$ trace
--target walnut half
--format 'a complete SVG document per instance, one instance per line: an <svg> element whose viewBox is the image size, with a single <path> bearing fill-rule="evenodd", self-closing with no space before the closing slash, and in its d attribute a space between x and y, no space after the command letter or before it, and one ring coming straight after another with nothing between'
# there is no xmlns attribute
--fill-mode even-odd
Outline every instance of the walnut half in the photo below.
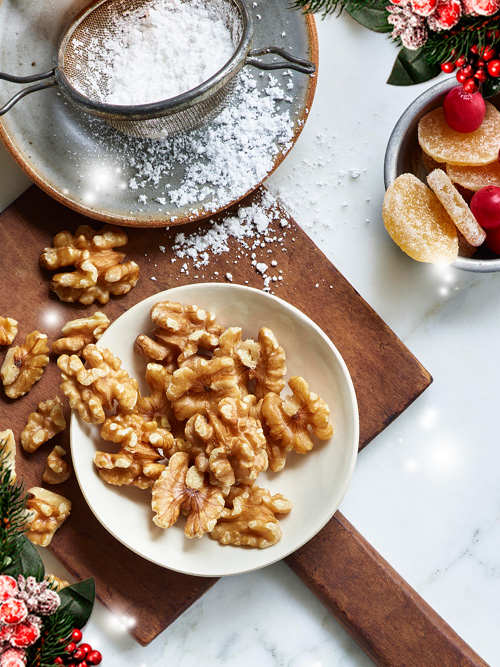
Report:
<svg viewBox="0 0 500 667"><path fill-rule="evenodd" d="M62 446L55 446L54 448L47 458L47 462L46 469L43 475L43 481L50 484L59 484L64 482L71 476L71 469L67 462L64 461L62 457L67 453Z"/></svg>
<svg viewBox="0 0 500 667"><path fill-rule="evenodd" d="M58 339L52 344L52 351L57 354L70 353L80 354L83 349L87 344L97 342L109 325L110 321L106 315L100 311L96 311L92 316L69 321L65 325L62 329L62 333L66 335Z"/></svg>
<svg viewBox="0 0 500 667"><path fill-rule="evenodd" d="M56 531L63 523L69 515L71 510L71 502L62 496L40 487L33 487L28 490L28 496L27 507L30 514L27 523L28 531L26 535L33 544L45 547L49 545Z"/></svg>
<svg viewBox="0 0 500 667"><path fill-rule="evenodd" d="M3 458L5 457L6 465L10 472L10 484L14 484L17 478L15 467L16 446L15 439L12 429L8 429L0 432L0 457Z"/></svg>
<svg viewBox="0 0 500 667"><path fill-rule="evenodd" d="M0 376L4 385L6 395L11 398L17 398L26 394L41 377L45 367L49 363L47 335L34 330L27 336L24 345L11 347L7 352L2 366L0 370Z"/></svg>
<svg viewBox="0 0 500 667"><path fill-rule="evenodd" d="M15 319L8 317L0 317L0 346L10 345L13 341L16 335L17 335L18 327L17 328L18 323Z"/></svg>
<svg viewBox="0 0 500 667"><path fill-rule="evenodd" d="M28 421L21 434L21 444L24 450L30 453L35 452L39 447L57 434L66 428L66 423L62 409L62 400L58 397L38 404L37 411L31 413L28 418Z"/></svg>

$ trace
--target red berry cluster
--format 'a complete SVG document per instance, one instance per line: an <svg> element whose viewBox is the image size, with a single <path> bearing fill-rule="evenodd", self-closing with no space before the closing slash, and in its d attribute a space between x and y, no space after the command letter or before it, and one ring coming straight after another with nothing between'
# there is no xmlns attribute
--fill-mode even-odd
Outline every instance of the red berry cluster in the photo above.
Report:
<svg viewBox="0 0 500 667"><path fill-rule="evenodd" d="M500 77L500 58L496 48L490 45L481 48L477 45L472 45L467 56L461 55L454 61L443 62L441 65L442 72L451 73L457 70L456 75L457 81L462 84L463 88L467 94L474 94L479 88L480 84L484 83L488 77ZM498 30L493 34L489 33L487 37L496 39L500 38L500 32Z"/></svg>
<svg viewBox="0 0 500 667"><path fill-rule="evenodd" d="M102 661L102 656L100 652L92 649L90 645L86 643L79 644L82 638L82 633L77 627L72 631L70 643L66 647L67 656L66 661L61 657L57 657L54 662L55 665L64 665L68 667L89 667L95 665L99 665Z"/></svg>

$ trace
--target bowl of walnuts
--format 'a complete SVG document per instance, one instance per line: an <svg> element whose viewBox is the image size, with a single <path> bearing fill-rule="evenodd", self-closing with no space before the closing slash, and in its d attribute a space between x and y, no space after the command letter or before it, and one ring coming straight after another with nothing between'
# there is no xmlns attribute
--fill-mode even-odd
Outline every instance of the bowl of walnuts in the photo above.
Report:
<svg viewBox="0 0 500 667"><path fill-rule="evenodd" d="M405 110L393 130L386 149L384 171L386 191L383 210L384 223L391 237L410 257L423 262L449 264L463 270L478 272L500 272L500 166L499 162L500 134L500 94L483 101L480 91L466 93L453 77L442 81L425 91Z"/></svg>
<svg viewBox="0 0 500 667"><path fill-rule="evenodd" d="M350 375L336 347L313 322L293 306L265 292L238 285L213 283L182 286L150 297L128 310L107 329L97 345L87 345L82 358L64 354L58 360L63 380L61 387L72 405L71 444L75 472L87 502L99 521L121 542L146 559L173 570L198 576L222 576L254 570L282 559L313 537L330 519L340 504L354 470L359 438L357 403Z"/></svg>

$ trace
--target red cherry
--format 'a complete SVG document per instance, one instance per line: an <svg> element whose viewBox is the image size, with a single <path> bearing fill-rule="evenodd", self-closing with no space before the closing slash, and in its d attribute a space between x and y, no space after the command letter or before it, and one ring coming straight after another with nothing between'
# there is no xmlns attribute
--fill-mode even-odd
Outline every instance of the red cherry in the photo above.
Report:
<svg viewBox="0 0 500 667"><path fill-rule="evenodd" d="M479 59L476 64L477 67L480 68L484 68L486 65L486 61L482 60L484 59Z"/></svg>
<svg viewBox="0 0 500 667"><path fill-rule="evenodd" d="M17 584L16 580L12 577L8 575L0 575L0 601L4 601L14 596L17 592Z"/></svg>
<svg viewBox="0 0 500 667"><path fill-rule="evenodd" d="M92 646L86 643L84 643L79 646L79 649L85 652L85 654L86 654L91 651L92 651Z"/></svg>
<svg viewBox="0 0 500 667"><path fill-rule="evenodd" d="M479 49L478 45L475 44L470 47L470 52L474 54L474 55L478 55L479 51Z"/></svg>
<svg viewBox="0 0 500 667"><path fill-rule="evenodd" d="M441 64L441 70L446 73L452 73L455 69L456 68L454 63L452 62L445 62Z"/></svg>
<svg viewBox="0 0 500 667"><path fill-rule="evenodd" d="M456 86L449 91L444 99L443 108L444 117L449 127L458 132L465 133L472 132L478 129L484 118L486 111L486 106L483 98L480 92L467 93L462 86Z"/></svg>
<svg viewBox="0 0 500 667"><path fill-rule="evenodd" d="M76 628L74 628L71 634L71 638L72 642L77 643L81 642L82 637L82 633L80 629Z"/></svg>
<svg viewBox="0 0 500 667"><path fill-rule="evenodd" d="M500 224L500 187L494 186L488 186L475 193L471 200L470 205L471 210L480 225L487 230L499 228Z"/></svg>
<svg viewBox="0 0 500 667"><path fill-rule="evenodd" d="M488 72L492 77L496 77L500 76L500 59L493 59L488 62L487 66Z"/></svg>
<svg viewBox="0 0 500 667"><path fill-rule="evenodd" d="M495 253L500 255L500 227L495 228L487 230L485 244Z"/></svg>
<svg viewBox="0 0 500 667"><path fill-rule="evenodd" d="M87 654L87 652L83 651L80 646L72 654L72 659L78 661L84 660Z"/></svg>
<svg viewBox="0 0 500 667"><path fill-rule="evenodd" d="M60 665L64 665L64 663L63 659L59 656L57 656L54 660L54 664Z"/></svg>
<svg viewBox="0 0 500 667"><path fill-rule="evenodd" d="M471 64L466 64L462 69L463 74L468 78L472 76L474 71Z"/></svg>
<svg viewBox="0 0 500 667"><path fill-rule="evenodd" d="M455 65L460 68L461 67L466 63L466 59L465 56L459 56L455 62Z"/></svg>
<svg viewBox="0 0 500 667"><path fill-rule="evenodd" d="M72 652L76 650L76 645L74 642L70 642L67 646L66 649L67 653L74 653Z"/></svg>
<svg viewBox="0 0 500 667"><path fill-rule="evenodd" d="M80 662L79 662L77 666L78 667L88 667L88 663L84 660Z"/></svg>
<svg viewBox="0 0 500 667"><path fill-rule="evenodd" d="M472 95L473 94L478 91L478 85L471 77L464 82L463 87L464 91L468 94Z"/></svg>
<svg viewBox="0 0 500 667"><path fill-rule="evenodd" d="M86 661L91 665L98 665L100 664L102 660L102 656L100 652L96 650L90 651L87 655Z"/></svg>
<svg viewBox="0 0 500 667"><path fill-rule="evenodd" d="M458 82L462 84L467 80L467 76L464 74L462 70L459 70L456 75L456 78Z"/></svg>
<svg viewBox="0 0 500 667"><path fill-rule="evenodd" d="M474 77L479 83L483 83L487 79L487 75L484 69L480 68L479 67L474 75Z"/></svg>
<svg viewBox="0 0 500 667"><path fill-rule="evenodd" d="M0 621L8 625L22 622L28 614L27 606L23 601L13 598L11 598L4 602L0 607Z"/></svg>

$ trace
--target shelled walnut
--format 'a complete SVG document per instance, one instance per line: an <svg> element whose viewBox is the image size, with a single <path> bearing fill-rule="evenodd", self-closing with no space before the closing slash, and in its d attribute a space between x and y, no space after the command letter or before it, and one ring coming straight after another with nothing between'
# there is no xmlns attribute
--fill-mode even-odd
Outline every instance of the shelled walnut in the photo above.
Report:
<svg viewBox="0 0 500 667"><path fill-rule="evenodd" d="M0 376L4 385L6 395L11 398L17 398L26 394L41 377L45 367L49 363L47 335L34 330L27 336L24 344L9 348L0 371Z"/></svg>
<svg viewBox="0 0 500 667"><path fill-rule="evenodd" d="M110 321L106 315L100 311L96 311L92 316L68 321L62 329L62 333L66 335L58 339L52 344L52 351L57 354L70 353L80 354L87 344L97 342L109 325Z"/></svg>
<svg viewBox="0 0 500 667"><path fill-rule="evenodd" d="M323 440L329 439L333 433L333 428L329 421L329 409L325 401L316 394L309 391L308 385L304 379L298 376L294 376L287 382L293 394L282 399L278 394L270 393L264 397L262 405L262 413L270 432L271 438L285 450L294 450L298 453L304 454L312 449L313 445L309 431L310 427L317 437Z"/></svg>
<svg viewBox="0 0 500 667"><path fill-rule="evenodd" d="M261 548L270 547L281 539L281 529L275 514L285 514L291 511L292 505L285 497L280 494L272 496L270 492L254 485L250 487L234 487L226 501L226 506L222 511L220 518L211 533L212 537L224 545L247 546Z"/></svg>
<svg viewBox="0 0 500 667"><path fill-rule="evenodd" d="M57 363L61 371L62 382L61 389L68 398L72 409L78 410L80 416L84 421L96 424L103 423L106 417L105 409L112 410L116 401L120 407L126 410L134 408L138 397L138 385L136 380L130 378L127 371L121 368L121 361L107 349L102 349L90 343L83 349L82 354L87 365L76 355L69 356L64 354L59 357Z"/></svg>
<svg viewBox="0 0 500 667"><path fill-rule="evenodd" d="M69 464L61 458L67 454L63 447L55 446L51 453L48 455L46 467L42 478L46 483L53 484L59 484L64 482L71 476L71 469Z"/></svg>
<svg viewBox="0 0 500 667"><path fill-rule="evenodd" d="M74 236L68 231L59 232L53 239L53 247L45 249L40 258L40 264L45 268L52 270L74 265L75 271L56 274L52 279L50 287L62 301L79 302L88 305L97 300L102 304L108 303L111 294L116 295L127 294L135 285L139 277L139 266L133 261L122 263L126 255L113 249L126 245L129 239L124 231L115 227L105 226L98 232L88 225L78 226Z"/></svg>
<svg viewBox="0 0 500 667"><path fill-rule="evenodd" d="M5 458L6 467L10 472L10 483L14 484L17 478L15 466L16 448L15 438L12 429L8 429L0 432L0 457Z"/></svg>
<svg viewBox="0 0 500 667"><path fill-rule="evenodd" d="M26 425L21 434L21 444L24 450L30 453L35 452L38 448L57 434L66 428L66 422L63 413L61 400L57 395L55 398L39 403L36 411L30 414Z"/></svg>
<svg viewBox="0 0 500 667"><path fill-rule="evenodd" d="M15 319L8 317L4 317L0 316L0 346L10 345L14 339L17 334L18 328L18 323Z"/></svg>
<svg viewBox="0 0 500 667"><path fill-rule="evenodd" d="M33 544L45 547L49 545L56 531L63 523L69 515L71 510L71 502L62 496L40 487L33 487L28 490L27 508L29 512L29 516L26 524L28 529L26 535Z"/></svg>
<svg viewBox="0 0 500 667"><path fill-rule="evenodd" d="M139 415L146 421L153 421L163 428L169 428L173 417L173 410L166 396L166 391L165 387L170 375L167 369L159 364L151 363L147 365L145 378L150 390L150 396L145 396L139 395L137 402L132 411ZM125 414L127 411L119 409L119 413Z"/></svg>
<svg viewBox="0 0 500 667"><path fill-rule="evenodd" d="M59 591L71 584L67 581L62 579L53 574L49 574L45 576L45 580L48 581L51 586L52 590Z"/></svg>
<svg viewBox="0 0 500 667"><path fill-rule="evenodd" d="M203 534L212 531L224 507L224 500L221 490L206 483L204 474L197 470L195 466L189 467L189 457L187 453L179 452L171 456L168 467L154 484L152 494L152 508L156 513L153 520L160 528L167 529L177 521L181 509L187 516L185 531L186 536L190 538L196 537L201 538Z"/></svg>

